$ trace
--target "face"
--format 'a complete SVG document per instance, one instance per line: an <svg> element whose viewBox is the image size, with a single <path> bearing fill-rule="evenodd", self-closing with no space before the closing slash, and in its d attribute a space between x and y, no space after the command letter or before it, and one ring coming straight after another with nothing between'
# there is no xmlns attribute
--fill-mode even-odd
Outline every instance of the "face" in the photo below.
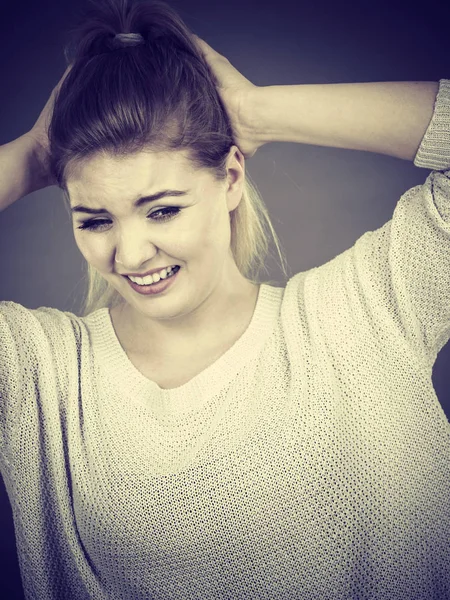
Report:
<svg viewBox="0 0 450 600"><path fill-rule="evenodd" d="M215 297L222 297L235 287L247 283L238 270L230 250L230 212L237 207L242 196L245 178L244 158L237 147L233 145L228 156L226 181L217 182L208 170L194 170L184 152L155 153L143 152L120 158L98 156L74 170L67 182L71 208L81 205L85 208L99 210L98 214L78 211L72 213L75 240L83 256L121 295L132 312L151 319L166 321L179 319L197 310L202 304ZM126 273L144 273L153 269L161 269L178 264L180 270L166 291L156 295L141 295L130 286ZM164 190L178 190L180 195L163 197L153 202L135 206L135 202L142 197L152 195Z"/></svg>

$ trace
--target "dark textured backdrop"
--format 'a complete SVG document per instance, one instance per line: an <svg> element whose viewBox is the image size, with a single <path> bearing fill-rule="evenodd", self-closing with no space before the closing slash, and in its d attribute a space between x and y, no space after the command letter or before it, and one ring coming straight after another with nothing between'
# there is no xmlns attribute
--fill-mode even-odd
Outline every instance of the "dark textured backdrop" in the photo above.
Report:
<svg viewBox="0 0 450 600"><path fill-rule="evenodd" d="M243 0L172 0L172 4L192 29L231 61L245 76L258 85L368 82L373 81L435 81L450 77L450 4L446 2L354 2L279 0L275 2ZM408 189L425 181L428 171L396 158L363 152L295 144L272 143L263 147L247 164L247 169L262 193L286 252L292 274L323 264L353 245L364 232L377 229L390 219L400 196ZM49 306L79 314L83 258L77 249L60 191L52 187L29 195L2 212L0 218L0 299L18 302L29 308ZM65 68L62 50L66 35L84 1L39 0L19 2L0 0L0 145L11 141L31 128ZM0 489L0 598L23 598L18 567L10 505L2 482ZM450 343L439 354L433 373L434 387L446 414L450 420ZM274 262L269 264L271 278L283 283L283 275Z"/></svg>

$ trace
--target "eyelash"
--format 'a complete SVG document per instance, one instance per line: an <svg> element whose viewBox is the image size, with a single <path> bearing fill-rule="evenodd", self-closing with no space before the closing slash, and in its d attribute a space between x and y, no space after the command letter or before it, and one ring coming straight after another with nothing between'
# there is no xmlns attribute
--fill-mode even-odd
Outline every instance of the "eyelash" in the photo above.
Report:
<svg viewBox="0 0 450 600"><path fill-rule="evenodd" d="M101 230L102 225L109 222L107 220L98 219L94 220L89 220L84 222L78 229L85 230L94 231ZM147 218L151 217L155 214L159 212L168 211L173 211L169 216L160 217L153 220L160 221L167 221L174 218L180 213L180 209L176 207L165 207L167 208L159 209L148 215Z"/></svg>

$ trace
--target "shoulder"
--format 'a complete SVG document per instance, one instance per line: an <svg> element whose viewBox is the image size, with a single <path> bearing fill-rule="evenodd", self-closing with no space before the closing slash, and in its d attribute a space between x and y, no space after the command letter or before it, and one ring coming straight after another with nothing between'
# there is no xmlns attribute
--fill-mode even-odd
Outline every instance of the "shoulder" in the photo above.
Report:
<svg viewBox="0 0 450 600"><path fill-rule="evenodd" d="M4 343L7 337L18 346L34 346L42 348L46 343L50 342L52 346L56 346L59 339L63 342L79 331L82 323L82 318L70 312L43 306L35 309L31 309L12 301L0 301L0 343Z"/></svg>

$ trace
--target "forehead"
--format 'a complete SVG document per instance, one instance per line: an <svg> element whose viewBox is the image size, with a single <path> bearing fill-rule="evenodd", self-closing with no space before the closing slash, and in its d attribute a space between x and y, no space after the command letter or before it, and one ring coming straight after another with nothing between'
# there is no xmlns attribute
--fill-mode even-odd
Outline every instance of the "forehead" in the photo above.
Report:
<svg viewBox="0 0 450 600"><path fill-rule="evenodd" d="M98 154L83 161L72 163L67 172L67 189L72 200L88 195L105 194L129 194L130 190L139 191L151 191L162 186L175 186L175 184L190 184L196 180L205 178L206 173L195 170L185 151L154 152L148 151L143 151L120 157L104 153Z"/></svg>

